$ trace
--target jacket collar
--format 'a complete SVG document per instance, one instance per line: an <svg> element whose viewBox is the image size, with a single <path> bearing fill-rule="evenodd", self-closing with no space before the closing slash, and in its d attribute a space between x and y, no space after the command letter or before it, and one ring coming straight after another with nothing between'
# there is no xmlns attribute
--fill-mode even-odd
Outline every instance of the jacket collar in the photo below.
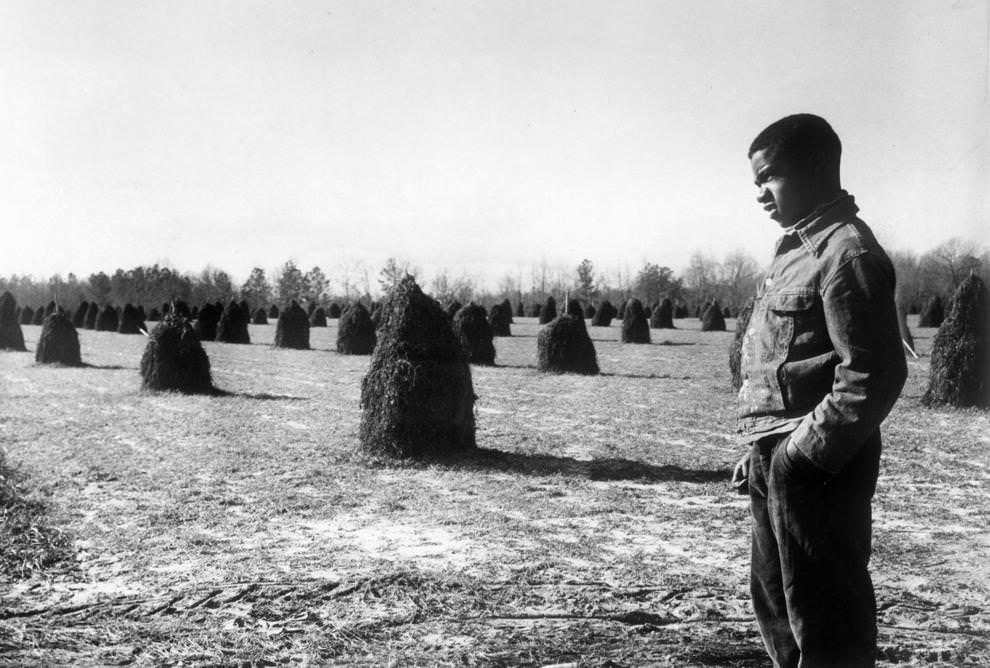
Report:
<svg viewBox="0 0 990 668"><path fill-rule="evenodd" d="M820 255L821 250L827 240L840 226L844 224L859 211L858 207L855 203L853 196L842 190L835 198L817 207L807 216L785 230L785 235L778 243L778 249L789 236L796 236L805 250L816 257Z"/></svg>

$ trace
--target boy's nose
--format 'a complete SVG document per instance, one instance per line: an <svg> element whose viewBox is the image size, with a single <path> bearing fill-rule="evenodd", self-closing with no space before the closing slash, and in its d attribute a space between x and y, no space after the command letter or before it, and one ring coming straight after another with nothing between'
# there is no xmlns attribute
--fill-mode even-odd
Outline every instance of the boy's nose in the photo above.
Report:
<svg viewBox="0 0 990 668"><path fill-rule="evenodd" d="M757 197L757 203L764 204L772 201L772 193L764 186L760 186Z"/></svg>

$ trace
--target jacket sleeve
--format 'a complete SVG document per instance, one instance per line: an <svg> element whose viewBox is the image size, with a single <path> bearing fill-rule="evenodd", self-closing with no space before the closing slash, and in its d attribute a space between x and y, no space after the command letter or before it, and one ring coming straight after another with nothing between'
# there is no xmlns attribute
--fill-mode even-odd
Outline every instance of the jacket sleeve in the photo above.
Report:
<svg viewBox="0 0 990 668"><path fill-rule="evenodd" d="M907 375L906 363L896 315L893 269L885 257L866 251L842 263L827 279L821 290L825 319L829 337L839 360L835 368L831 390L801 422L791 437L795 446L819 467L831 473L838 472L887 416L900 393Z"/></svg>

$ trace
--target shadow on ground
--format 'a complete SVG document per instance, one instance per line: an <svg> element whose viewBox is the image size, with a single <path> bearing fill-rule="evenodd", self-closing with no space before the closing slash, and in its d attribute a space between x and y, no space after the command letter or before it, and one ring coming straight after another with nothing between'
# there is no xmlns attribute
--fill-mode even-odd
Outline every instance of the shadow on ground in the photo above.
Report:
<svg viewBox="0 0 990 668"><path fill-rule="evenodd" d="M602 372L597 375L605 377L614 377L640 379L674 379L687 380L691 378L690 376L672 376L669 374L640 374L624 373Z"/></svg>
<svg viewBox="0 0 990 668"><path fill-rule="evenodd" d="M563 475L599 481L620 480L637 481L650 483L667 482L681 482L704 483L726 481L731 479L730 469L709 470L687 469L674 465L658 466L639 461L617 458L598 458L590 460L579 460L571 457L507 452L491 449L480 448L474 452L454 460L447 460L446 464L466 468L479 468L531 475Z"/></svg>
<svg viewBox="0 0 990 668"><path fill-rule="evenodd" d="M692 378L689 376L672 376L668 374L645 374L625 373L601 372L597 374L591 374L585 377L592 378L596 376L607 377L616 377L638 379L677 379L686 380ZM488 368L517 369L539 371L538 365L529 364L509 364L497 363ZM561 375L569 375L560 372L552 371L543 372L548 376Z"/></svg>
<svg viewBox="0 0 990 668"><path fill-rule="evenodd" d="M32 366L39 368L53 368L76 369L87 369L113 371L118 370L124 370L129 369L137 371L138 367L115 365L97 365L84 362L77 364L64 364L60 362L35 362Z"/></svg>
<svg viewBox="0 0 990 668"><path fill-rule="evenodd" d="M232 392L220 389L215 389L211 396L226 397L233 397L264 401L305 401L307 397L303 397L288 395L281 395L266 393L248 393Z"/></svg>

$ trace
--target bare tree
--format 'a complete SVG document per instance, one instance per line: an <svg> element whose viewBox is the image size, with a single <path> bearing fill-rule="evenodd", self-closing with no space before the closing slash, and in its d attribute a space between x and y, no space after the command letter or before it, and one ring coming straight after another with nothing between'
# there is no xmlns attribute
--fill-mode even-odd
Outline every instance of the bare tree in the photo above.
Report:
<svg viewBox="0 0 990 668"><path fill-rule="evenodd" d="M921 262L917 254L910 251L899 251L888 252L895 270L896 282L896 300L899 306L904 308L905 312L916 312L930 295L923 279L921 268Z"/></svg>
<svg viewBox="0 0 990 668"><path fill-rule="evenodd" d="M943 294L952 294L960 283L972 272L980 272L982 265L980 257L980 251L974 243L957 237L950 239L924 255L921 260L923 272L928 280L938 286Z"/></svg>
<svg viewBox="0 0 990 668"><path fill-rule="evenodd" d="M723 306L728 306L738 309L742 308L748 300L755 296L761 275L757 262L749 255L740 249L729 253L719 268L719 278L720 288L718 296Z"/></svg>
<svg viewBox="0 0 990 668"><path fill-rule="evenodd" d="M360 260L344 259L336 265L337 269L336 277L343 293L344 300L351 301L359 299L362 295L362 286L367 286L369 282L366 268ZM369 289L365 288L365 293L367 296Z"/></svg>
<svg viewBox="0 0 990 668"><path fill-rule="evenodd" d="M549 293L553 295L559 295L562 300L570 293L571 282L567 275L567 272L562 268L558 267L554 267L550 269Z"/></svg>
<svg viewBox="0 0 990 668"><path fill-rule="evenodd" d="M430 293L432 297L442 304L450 303L452 294L450 275L447 268L441 268L430 281Z"/></svg>
<svg viewBox="0 0 990 668"><path fill-rule="evenodd" d="M531 273L532 280L531 297L538 303L542 303L545 299L547 294L550 269L548 263L544 257L540 263L532 268Z"/></svg>
<svg viewBox="0 0 990 668"><path fill-rule="evenodd" d="M499 301L506 299L516 299L521 287L517 282L515 277L511 273L507 273L498 281L497 288L497 294L496 296Z"/></svg>
<svg viewBox="0 0 990 668"><path fill-rule="evenodd" d="M684 273L684 284L690 290L698 304L713 296L715 285L718 279L719 268L716 259L696 251L691 257L687 268Z"/></svg>

